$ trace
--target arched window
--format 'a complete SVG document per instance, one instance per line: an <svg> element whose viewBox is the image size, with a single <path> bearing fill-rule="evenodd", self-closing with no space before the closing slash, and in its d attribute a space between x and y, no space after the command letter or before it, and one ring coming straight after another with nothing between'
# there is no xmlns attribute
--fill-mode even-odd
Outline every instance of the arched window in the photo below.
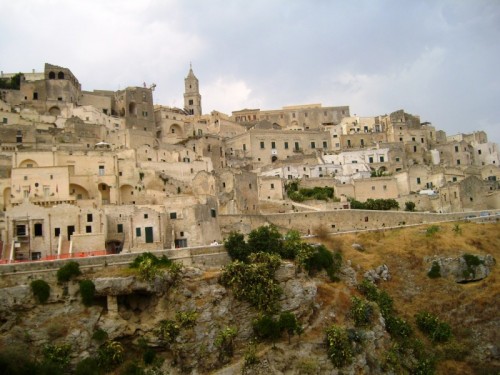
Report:
<svg viewBox="0 0 500 375"><path fill-rule="evenodd" d="M51 72L53 71L49 72L49 79L55 79L56 77L55 72Z"/></svg>
<svg viewBox="0 0 500 375"><path fill-rule="evenodd" d="M59 73L58 71L58 79L64 79L64 74L61 70Z"/></svg>

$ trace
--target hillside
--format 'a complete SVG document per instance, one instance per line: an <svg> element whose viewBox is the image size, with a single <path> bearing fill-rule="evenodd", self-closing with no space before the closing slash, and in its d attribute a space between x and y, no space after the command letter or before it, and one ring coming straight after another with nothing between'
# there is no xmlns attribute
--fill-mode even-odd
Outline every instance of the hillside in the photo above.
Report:
<svg viewBox="0 0 500 375"><path fill-rule="evenodd" d="M481 259L488 254L499 260L500 224L462 222L422 226L396 230L318 237L307 241L322 242L329 249L342 254L344 263L338 274L340 281L332 282L323 271L311 277L287 260L277 269L274 278L283 292L279 300L280 310L292 312L304 329L300 335L277 334L275 339L256 340L252 322L262 315L247 302L235 298L237 290L220 284L221 269L185 267L181 270L168 268L146 280L140 280L141 271L125 266L86 270L72 281L57 283L55 273L43 276L52 289L44 305L36 302L28 285L10 286L4 279L0 293L0 373L17 358L31 361L39 370L18 366L18 373L45 373L40 368L51 369L48 373L96 373L108 367L109 373L126 374L207 374L383 374L415 373L426 374L496 374L500 370L498 349L500 321L498 314L500 283L496 264L490 266L491 273L480 281L457 283L453 277L430 278L427 274L437 256L446 260L471 253ZM384 276L376 285L377 294L385 290L393 301L392 315L399 331L388 332L387 319L382 318L384 307L380 302L367 302L368 295L357 288L365 273L386 264ZM451 339L435 344L416 327L415 313L427 311L451 326ZM346 332L350 359L335 367L327 353L326 330L334 325ZM89 306L82 305L78 281L92 279L96 293ZM352 309L356 296L363 307L370 307L360 323ZM95 363L84 358L100 358ZM412 335L403 329L411 326ZM435 372L430 362L436 363Z"/></svg>

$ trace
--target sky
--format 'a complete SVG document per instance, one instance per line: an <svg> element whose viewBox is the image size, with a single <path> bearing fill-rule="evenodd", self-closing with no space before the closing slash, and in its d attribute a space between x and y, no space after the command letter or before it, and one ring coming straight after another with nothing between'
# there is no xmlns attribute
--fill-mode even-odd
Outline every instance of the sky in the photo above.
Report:
<svg viewBox="0 0 500 375"><path fill-rule="evenodd" d="M500 0L186 0L0 0L0 69L5 73L42 71L45 62L69 68L81 83L83 90L118 90L126 87L156 84L154 104L183 107L184 78L188 75L190 62L199 81L204 114L216 110L226 113L246 108L275 109L290 105L320 103L324 106L350 106L351 115L376 116L403 109L451 135L479 130L487 131L490 141L500 143Z"/></svg>

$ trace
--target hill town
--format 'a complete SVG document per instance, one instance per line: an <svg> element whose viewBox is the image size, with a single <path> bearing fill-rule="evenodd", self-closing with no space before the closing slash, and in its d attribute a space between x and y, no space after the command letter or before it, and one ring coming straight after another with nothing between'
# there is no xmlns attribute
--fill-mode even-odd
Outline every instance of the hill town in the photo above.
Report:
<svg viewBox="0 0 500 375"><path fill-rule="evenodd" d="M318 228L337 233L351 230L370 229L483 215L500 208L500 158L497 145L488 141L487 133L479 130L466 134L448 135L437 127L402 109L385 114L364 117L352 114L348 105L303 104L268 110L239 108L228 115L215 110L203 114L200 84L191 66L184 80L184 106L180 108L152 104L155 85L131 87L116 91L102 90L84 91L78 79L69 68L46 64L42 72L0 73L0 226L1 262L10 262L126 252L134 252L204 246L221 243L232 230L247 234L259 226L271 223L283 230L294 228L304 235L314 235Z"/></svg>

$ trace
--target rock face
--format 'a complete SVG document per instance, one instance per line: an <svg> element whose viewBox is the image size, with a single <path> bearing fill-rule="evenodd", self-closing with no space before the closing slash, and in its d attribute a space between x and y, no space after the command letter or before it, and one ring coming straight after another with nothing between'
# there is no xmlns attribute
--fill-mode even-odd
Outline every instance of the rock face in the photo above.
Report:
<svg viewBox="0 0 500 375"><path fill-rule="evenodd" d="M428 264L428 273L435 264L439 265L439 273L441 277L453 277L457 283L464 283L478 281L484 279L491 273L491 269L497 261L490 255L481 255L465 254L461 256L454 258L436 256L425 259Z"/></svg>

